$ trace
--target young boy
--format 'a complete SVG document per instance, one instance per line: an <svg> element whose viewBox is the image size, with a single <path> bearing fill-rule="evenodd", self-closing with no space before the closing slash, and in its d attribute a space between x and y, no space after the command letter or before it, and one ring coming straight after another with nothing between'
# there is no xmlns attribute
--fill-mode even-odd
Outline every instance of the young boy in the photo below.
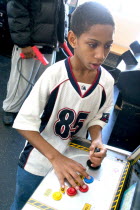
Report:
<svg viewBox="0 0 140 210"><path fill-rule="evenodd" d="M88 2L79 6L72 15L71 22L71 29L68 35L68 40L70 44L74 49L74 55L66 60L60 61L47 69L38 81L23 105L15 121L13 126L28 140L20 156L19 165L17 175L17 185L15 199L11 209L16 210L20 210L52 166L63 188L65 178L74 187L78 190L75 180L84 188L85 186L83 181L78 174L84 175L82 176L89 178L85 168L79 163L64 156L63 154L72 136L74 135L85 138L88 129L90 134L92 143L90 149L89 157L92 163L91 166L95 167L100 165L106 154L106 150L103 145L101 136L102 128L108 120L109 114L112 104L113 85L114 81L110 74L104 69L101 66L109 52L113 40L114 24L113 18L107 9L103 6L95 2ZM100 152L94 153L96 147L100 148Z"/></svg>

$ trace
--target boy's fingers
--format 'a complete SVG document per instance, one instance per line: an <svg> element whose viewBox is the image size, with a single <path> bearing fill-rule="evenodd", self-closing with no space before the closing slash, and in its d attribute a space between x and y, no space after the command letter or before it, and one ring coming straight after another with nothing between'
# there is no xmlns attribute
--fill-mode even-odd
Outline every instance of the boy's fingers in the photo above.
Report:
<svg viewBox="0 0 140 210"><path fill-rule="evenodd" d="M65 188L64 177L58 174L57 175L61 188Z"/></svg>
<svg viewBox="0 0 140 210"><path fill-rule="evenodd" d="M75 188L78 188L78 183L73 179L75 178L70 175L69 175L66 177L70 185Z"/></svg>
<svg viewBox="0 0 140 210"><path fill-rule="evenodd" d="M79 185L80 186L84 187L85 183L83 182L83 178L86 177L86 178L90 178L90 177L86 172L84 169L81 173L77 172L71 172L71 174L69 173L64 174L66 175L57 174L60 184L61 188L64 188L65 187L65 183L64 180L66 179L70 185L78 190L79 189Z"/></svg>
<svg viewBox="0 0 140 210"><path fill-rule="evenodd" d="M94 154L95 148L96 147L92 146L88 149L90 149L89 154L90 157Z"/></svg>
<svg viewBox="0 0 140 210"><path fill-rule="evenodd" d="M92 154L93 155L89 157L89 158L92 163L92 165L90 165L94 167L100 165L102 161L106 156L106 154L107 150L105 149L106 150L102 150L99 152Z"/></svg>
<svg viewBox="0 0 140 210"><path fill-rule="evenodd" d="M80 174L74 173L73 176L74 180L79 186L83 186L85 184L83 180L85 178L83 177L90 178L90 176L86 173Z"/></svg>
<svg viewBox="0 0 140 210"><path fill-rule="evenodd" d="M82 186L84 189L85 183L84 184L83 180L80 176L79 174L75 173L71 176L68 176L67 179L71 186L75 188L77 191L79 188L79 186Z"/></svg>
<svg viewBox="0 0 140 210"><path fill-rule="evenodd" d="M91 153L91 151L94 152L95 150L95 146L93 145L91 145L89 149L90 151Z"/></svg>
<svg viewBox="0 0 140 210"><path fill-rule="evenodd" d="M96 164L96 166L101 164L102 159L100 158L93 158L95 159L90 159L92 163L91 167L92 166L95 166Z"/></svg>
<svg viewBox="0 0 140 210"><path fill-rule="evenodd" d="M57 176L59 180L61 188L64 188L65 186L64 178L65 179L66 179L70 185L76 188L77 187L78 187L77 183L74 181L74 177L70 176L72 175L68 173L64 174L63 175L61 174L57 174Z"/></svg>

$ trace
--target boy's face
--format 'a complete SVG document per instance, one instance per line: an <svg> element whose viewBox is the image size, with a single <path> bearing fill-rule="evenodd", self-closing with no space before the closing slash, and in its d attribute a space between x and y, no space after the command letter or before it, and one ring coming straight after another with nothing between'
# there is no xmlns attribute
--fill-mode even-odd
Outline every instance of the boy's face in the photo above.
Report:
<svg viewBox="0 0 140 210"><path fill-rule="evenodd" d="M74 56L76 59L77 64L82 65L80 66L90 70L96 70L103 62L107 56L110 50L111 45L113 42L113 34L114 30L113 26L109 25L102 25L98 24L91 27L90 30L82 34L81 35L80 37L76 37L74 33L71 31L70 30L68 38L70 43L74 49Z"/></svg>

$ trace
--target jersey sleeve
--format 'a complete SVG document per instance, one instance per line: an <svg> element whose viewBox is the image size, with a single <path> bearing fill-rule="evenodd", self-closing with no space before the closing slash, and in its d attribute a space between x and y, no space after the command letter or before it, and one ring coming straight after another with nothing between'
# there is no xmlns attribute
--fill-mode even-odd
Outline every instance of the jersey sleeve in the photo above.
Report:
<svg viewBox="0 0 140 210"><path fill-rule="evenodd" d="M110 85L109 84L107 88L105 88L106 98L104 105L102 106L94 117L88 124L88 128L94 125L98 125L102 127L103 128L108 122L110 114L110 112L113 106L113 96L114 90L113 86L114 84L114 80L111 80Z"/></svg>
<svg viewBox="0 0 140 210"><path fill-rule="evenodd" d="M14 122L13 127L14 128L18 129L25 130L39 131L41 121L40 118L41 115L47 102L52 89L53 89L53 84L54 84L52 76L49 75L48 69L52 67L49 67L42 75L36 83L31 92L23 104Z"/></svg>

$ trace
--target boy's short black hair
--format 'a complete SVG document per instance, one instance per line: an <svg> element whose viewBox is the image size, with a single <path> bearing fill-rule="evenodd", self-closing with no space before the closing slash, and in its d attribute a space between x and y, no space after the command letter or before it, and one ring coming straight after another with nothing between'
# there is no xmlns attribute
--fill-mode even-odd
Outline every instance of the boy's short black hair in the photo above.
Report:
<svg viewBox="0 0 140 210"><path fill-rule="evenodd" d="M89 30L91 26L96 25L94 24L112 25L114 28L115 24L113 18L111 14L107 8L101 4L96 2L89 1L89 2L84 3L77 7L77 8L72 14L71 19L71 23L70 28L75 34L78 37L83 33Z"/></svg>

